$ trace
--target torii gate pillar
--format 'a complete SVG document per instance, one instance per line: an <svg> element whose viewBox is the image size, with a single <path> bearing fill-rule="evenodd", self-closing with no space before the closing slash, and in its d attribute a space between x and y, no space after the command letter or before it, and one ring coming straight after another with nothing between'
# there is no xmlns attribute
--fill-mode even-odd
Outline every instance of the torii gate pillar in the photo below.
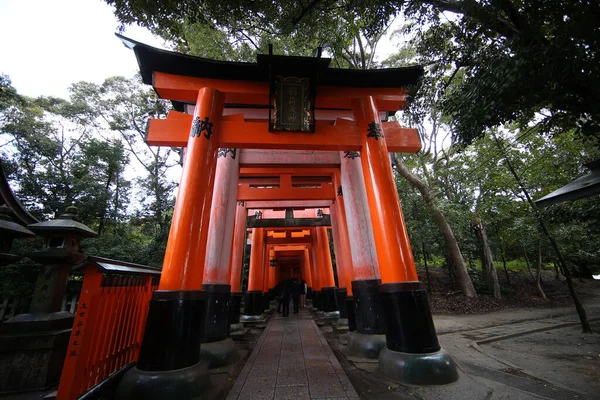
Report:
<svg viewBox="0 0 600 400"><path fill-rule="evenodd" d="M367 134L361 135L362 144L361 159L373 230L376 250L382 284L378 287L379 297L385 325L386 346L379 355L379 369L390 378L414 384L443 384L452 382L458 379L456 366L451 358L439 345L424 285L419 282L389 158L386 141L382 133L378 110L372 97L363 97L352 100L353 113L360 131Z"/></svg>
<svg viewBox="0 0 600 400"><path fill-rule="evenodd" d="M142 384L151 374L156 382L168 381L170 393L184 393L191 398L201 397L210 382L206 363L201 362L200 354L206 304L206 292L200 290L202 285L212 197L214 184L218 145L219 124L223 113L224 95L216 89L206 88L199 89L193 118L195 122L188 137L186 154L158 291L154 292L150 302L144 334L136 367L129 370L120 383L119 392L135 398L137 396L146 397L149 386ZM195 376L194 382L186 380L185 376Z"/></svg>
<svg viewBox="0 0 600 400"><path fill-rule="evenodd" d="M265 254L266 248L263 228L252 228L252 234L250 260L248 282L248 289L245 295L245 303L244 314L239 318L243 322L250 322L264 319L263 312L263 304L264 264Z"/></svg>

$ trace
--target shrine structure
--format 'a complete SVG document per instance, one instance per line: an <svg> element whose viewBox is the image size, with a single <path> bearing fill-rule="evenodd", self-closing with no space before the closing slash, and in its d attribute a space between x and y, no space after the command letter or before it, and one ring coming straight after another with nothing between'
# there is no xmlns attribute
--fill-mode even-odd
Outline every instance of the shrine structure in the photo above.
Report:
<svg viewBox="0 0 600 400"><path fill-rule="evenodd" d="M162 50L119 36L125 45L135 52L143 81L152 86L160 98L171 100L176 108L164 119L150 119L147 136L148 145L185 148L183 167L159 288L152 296L137 364L121 381L118 398L161 398L160 391L169 386L168 398L193 398L207 389L208 373L201 357L211 357L212 363L226 363L229 330L239 322L261 320L279 280L293 276L304 279L314 292L314 304L323 317L348 319L351 335L348 352L359 357L379 358L379 369L391 379L418 384L444 384L458 379L454 362L439 346L424 286L419 282L390 162L389 152L415 153L422 147L416 131L384 118L405 106L407 87L417 83L424 70L419 66L374 70L330 69L328 58L279 56L271 53L258 55L256 63L215 61ZM251 245L247 289L242 293L243 252L247 243ZM332 266L329 231L333 239L336 271Z"/></svg>

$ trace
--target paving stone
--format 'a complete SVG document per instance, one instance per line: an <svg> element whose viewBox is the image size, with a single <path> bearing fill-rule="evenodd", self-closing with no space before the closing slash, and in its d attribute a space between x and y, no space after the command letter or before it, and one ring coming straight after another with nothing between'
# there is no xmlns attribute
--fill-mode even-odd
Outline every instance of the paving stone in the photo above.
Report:
<svg viewBox="0 0 600 400"><path fill-rule="evenodd" d="M303 368L286 368L284 369L280 368L278 372L277 378L277 382L276 386L307 385L308 383L306 370Z"/></svg>
<svg viewBox="0 0 600 400"><path fill-rule="evenodd" d="M275 395L274 400L310 400L310 395L309 390L307 384L302 386L297 386L277 387L275 390Z"/></svg>
<svg viewBox="0 0 600 400"><path fill-rule="evenodd" d="M344 389L334 373L324 374L317 376L310 376L308 380L311 396L311 398L318 397L346 397L346 393Z"/></svg>
<svg viewBox="0 0 600 400"><path fill-rule="evenodd" d="M258 342L252 354L230 393L228 400L253 399L274 399L291 400L326 399L330 400L341 399L359 400L355 391L325 339L306 311L302 310L299 315L285 319L278 316L271 320Z"/></svg>

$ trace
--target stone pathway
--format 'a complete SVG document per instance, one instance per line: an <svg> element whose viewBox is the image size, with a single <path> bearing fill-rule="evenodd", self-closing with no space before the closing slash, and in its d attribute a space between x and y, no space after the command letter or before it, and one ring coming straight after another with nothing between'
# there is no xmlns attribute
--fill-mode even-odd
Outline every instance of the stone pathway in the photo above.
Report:
<svg viewBox="0 0 600 400"><path fill-rule="evenodd" d="M299 315L291 314L287 319L278 315L272 319L266 328L229 394L227 400L251 400L340 399L359 400L358 396L352 385L319 329L306 309L301 309Z"/></svg>

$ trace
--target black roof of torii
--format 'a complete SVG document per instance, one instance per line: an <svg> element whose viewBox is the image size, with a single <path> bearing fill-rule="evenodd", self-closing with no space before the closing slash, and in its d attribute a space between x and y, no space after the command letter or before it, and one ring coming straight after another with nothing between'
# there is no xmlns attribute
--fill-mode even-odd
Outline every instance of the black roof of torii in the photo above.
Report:
<svg viewBox="0 0 600 400"><path fill-rule="evenodd" d="M295 61L299 64L320 64L320 70L318 80L319 85L347 87L398 88L405 87L417 83L423 74L423 67L418 65L399 68L373 69L364 70L352 69L328 68L330 59L321 58L316 61L314 57L279 56L257 55L257 63L220 61L187 55L156 48L120 35L116 34L126 47L134 50L144 84L153 85L153 72L161 72L185 76L218 79L269 82L269 61L273 59L285 59L289 61Z"/></svg>

